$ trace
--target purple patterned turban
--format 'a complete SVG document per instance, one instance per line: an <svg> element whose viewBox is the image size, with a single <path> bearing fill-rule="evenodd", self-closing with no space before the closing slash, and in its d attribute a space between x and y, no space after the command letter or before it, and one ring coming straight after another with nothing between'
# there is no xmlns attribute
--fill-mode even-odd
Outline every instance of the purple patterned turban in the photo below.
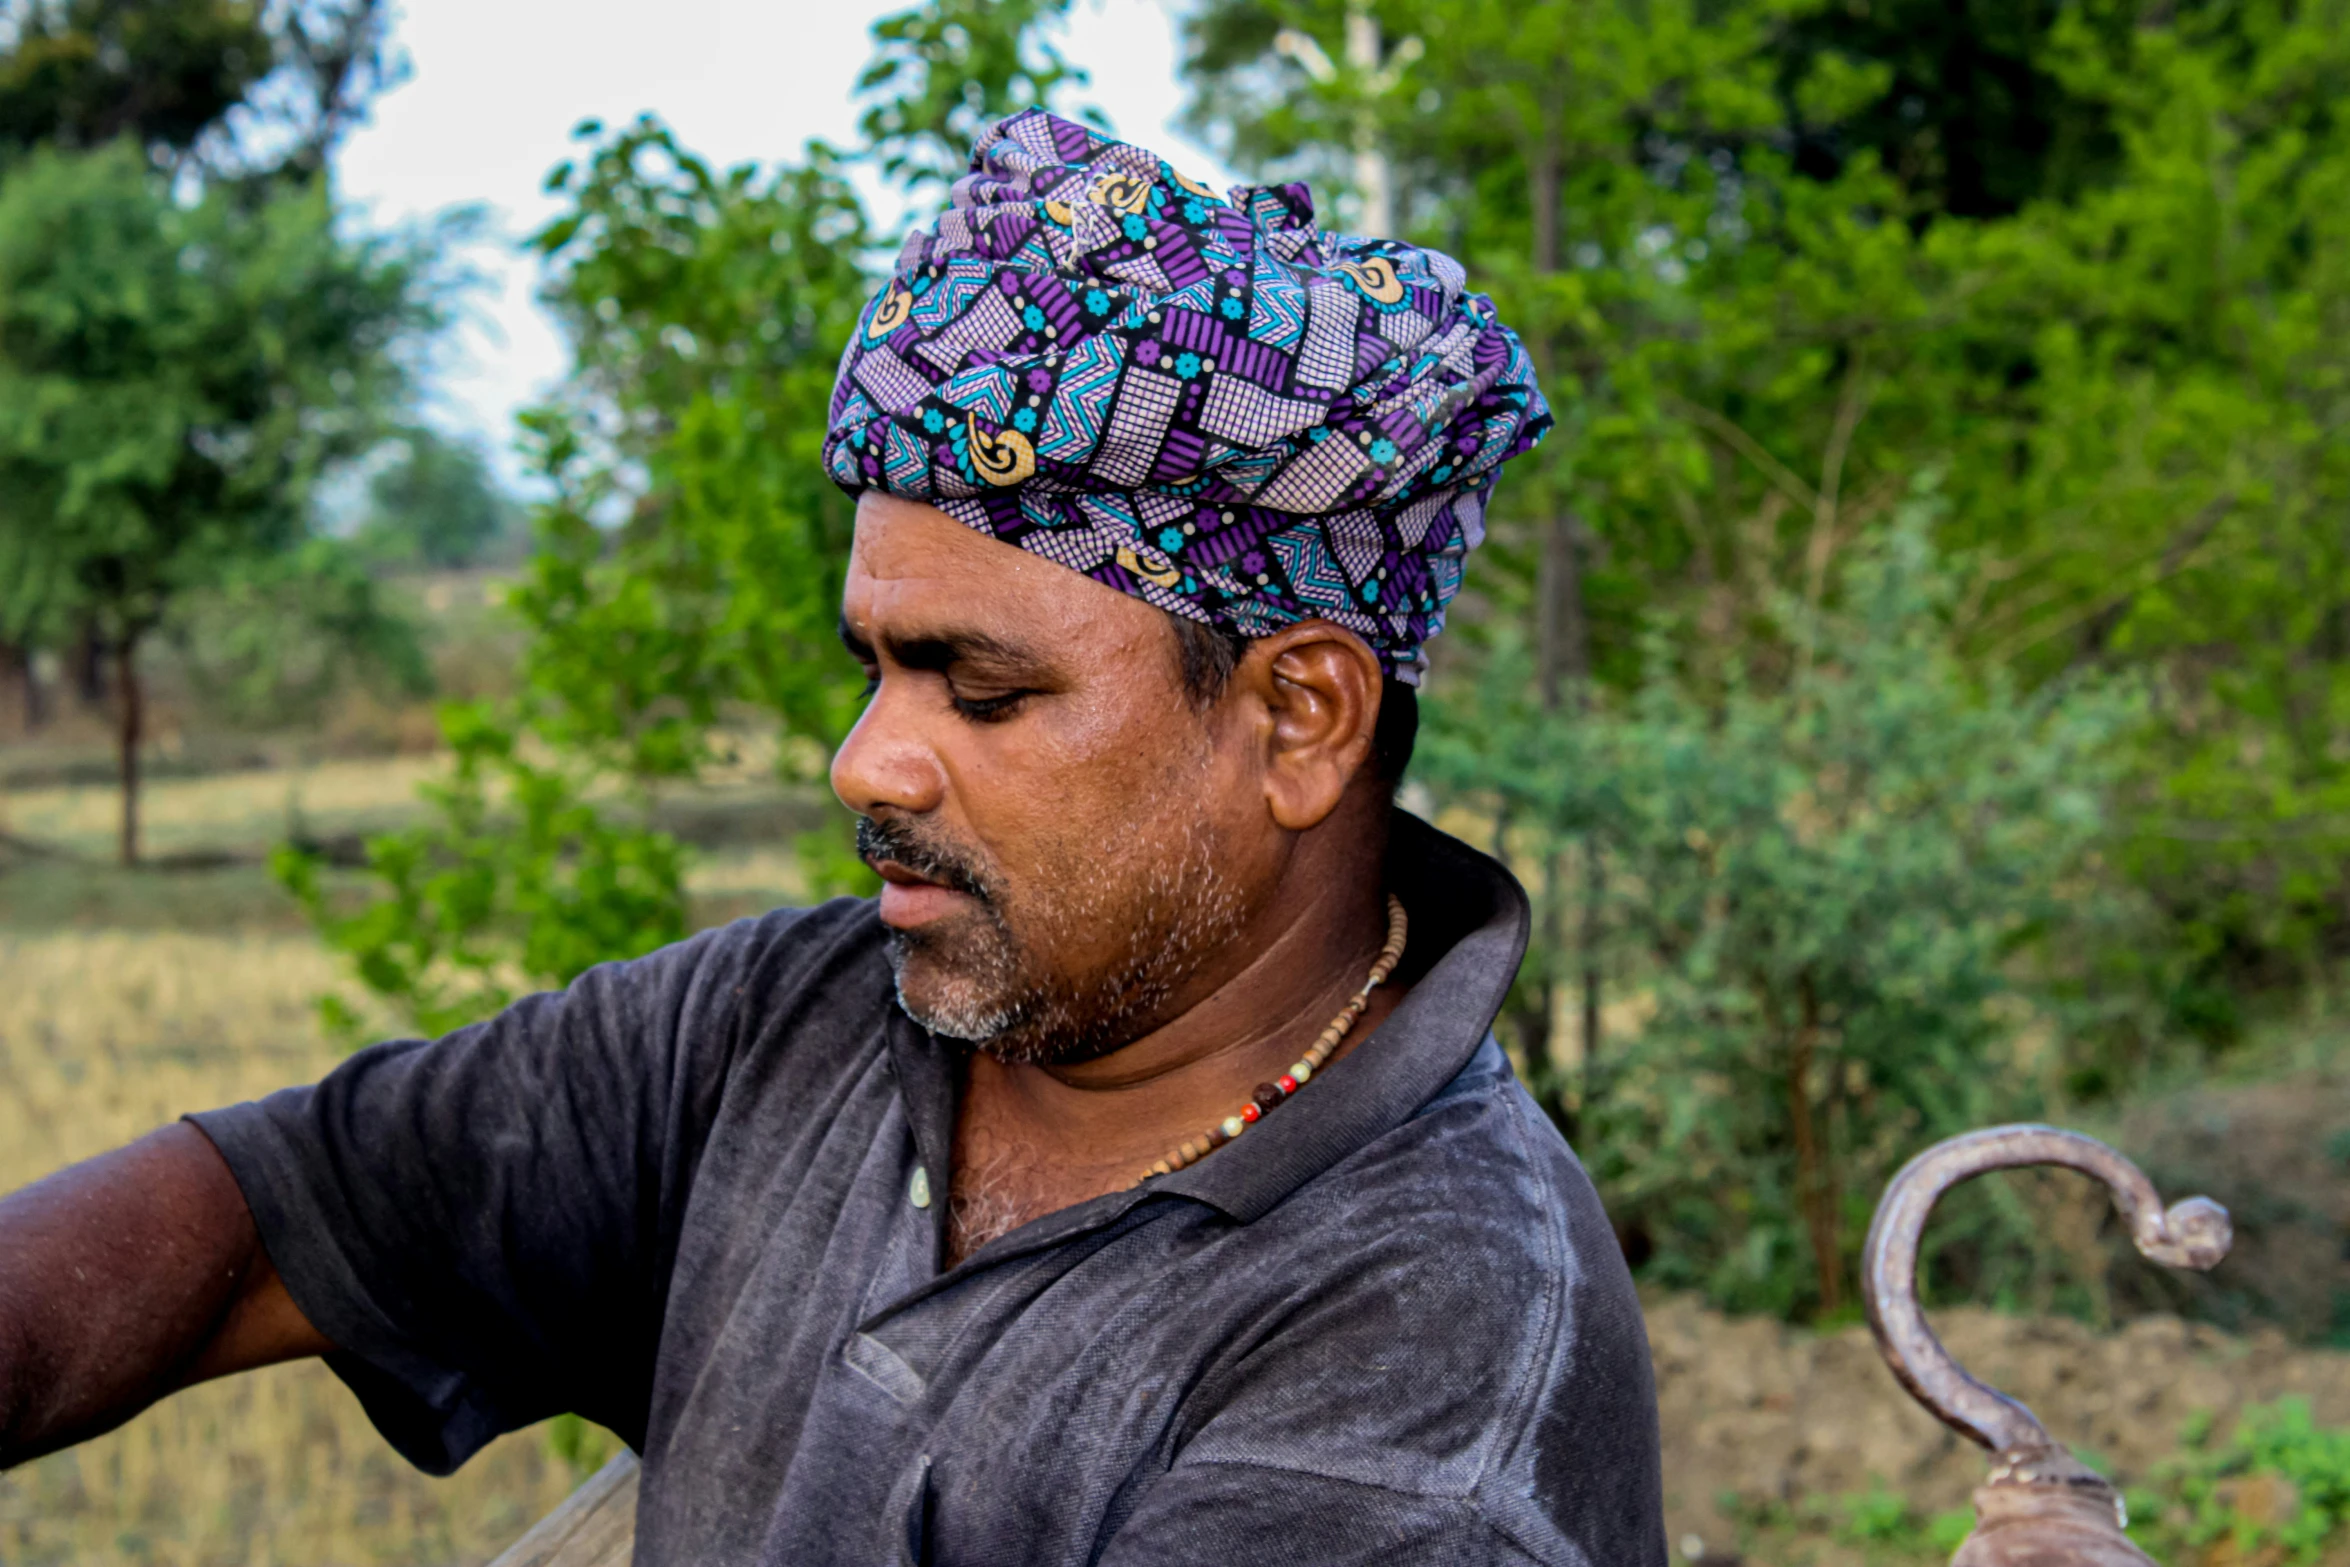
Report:
<svg viewBox="0 0 2350 1567"><path fill-rule="evenodd" d="M831 477L852 494L871 488L933 505L954 519L1180 615L1254 637L1317 616L1360 634L1392 675L1417 683L1423 643L1440 629L1502 463L1536 444L1552 423L1524 348L1450 257L1404 244L1319 231L1305 186L1237 187L1221 198L1150 152L1033 109L989 129L933 230L914 232L843 355L823 454Z"/></svg>

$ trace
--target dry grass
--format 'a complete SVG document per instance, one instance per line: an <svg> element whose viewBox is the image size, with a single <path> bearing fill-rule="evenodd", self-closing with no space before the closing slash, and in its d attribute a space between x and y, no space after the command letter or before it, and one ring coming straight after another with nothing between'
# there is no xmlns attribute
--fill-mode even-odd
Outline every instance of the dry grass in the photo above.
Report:
<svg viewBox="0 0 2350 1567"><path fill-rule="evenodd" d="M414 809L416 784L446 774L447 759L431 755L331 761L297 769L253 771L201 778L156 780L140 795L144 848L155 855L196 848L261 848L284 836L291 810L297 809L312 830L355 830L405 819ZM0 816L14 833L96 855L110 850L120 811L118 792L110 785L76 785L8 791Z"/></svg>
<svg viewBox="0 0 2350 1567"><path fill-rule="evenodd" d="M576 1480L535 1431L507 1437L446 1482L418 1476L375 1435L351 1394L316 1364L281 1368L189 1391L157 1407L114 1434L0 1477L0 1563L338 1564L483 1562L560 1499ZM328 955L303 938L100 931L0 937L0 1189L8 1189L194 1110L317 1076L336 1059L314 1024L312 998L341 979Z"/></svg>
<svg viewBox="0 0 2350 1567"><path fill-rule="evenodd" d="M314 1002L323 991L359 999L345 969L304 932L289 901L253 866L173 875L33 860L0 870L0 1192L133 1138L184 1113L315 1078L333 1066L338 1050L319 1033ZM504 1438L449 1481L421 1477L388 1449L340 1382L315 1364L276 1369L189 1391L160 1405L116 1433L0 1477L0 1567L39 1563L334 1564L484 1562L562 1498L578 1478L536 1430ZM373 830L411 817L416 783L446 771L445 758L405 757L155 782L144 796L150 850L255 852L283 835L291 801L314 831ZM691 883L698 911L720 918L786 899L802 875L787 845L726 843L696 856ZM0 817L13 831L99 857L109 850L117 805L111 787L0 790ZM751 782L771 774L772 756L738 764ZM706 816L733 800L723 790L697 807Z"/></svg>

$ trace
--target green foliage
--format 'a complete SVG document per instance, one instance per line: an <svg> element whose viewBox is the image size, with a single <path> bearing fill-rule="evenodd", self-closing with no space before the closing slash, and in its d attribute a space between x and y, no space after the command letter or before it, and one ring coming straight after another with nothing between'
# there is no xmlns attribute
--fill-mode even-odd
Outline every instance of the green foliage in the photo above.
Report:
<svg viewBox="0 0 2350 1567"><path fill-rule="evenodd" d="M18 0L0 9L13 34L0 51L0 156L44 143L92 149L126 136L144 147L183 152L221 121L272 67L275 48L252 0L64 0Z"/></svg>
<svg viewBox="0 0 2350 1567"><path fill-rule="evenodd" d="M560 984L594 958L631 956L673 937L683 916L682 855L645 817L655 791L699 778L731 731L772 734L786 780L813 781L860 710L861 674L837 649L837 619L854 513L818 461L838 355L871 286L862 264L875 239L838 153L811 144L800 163L715 170L649 117L616 132L583 124L584 152L548 177L571 207L532 239L555 273L546 298L572 337L575 371L558 398L524 417L534 470L552 487L524 582L508 599L528 629L521 697L509 711L452 715L459 774L433 795L434 823L373 846L378 893L356 914L334 912L313 860L283 855L280 875L305 897L331 940L358 959L362 980L431 1026L495 1004L513 976ZM1065 2L954 3L896 13L875 24L876 57L861 79L869 157L908 187L952 179L982 125L1082 80L1044 36ZM810 891L869 890L873 878L849 848L845 819L797 845Z"/></svg>
<svg viewBox="0 0 2350 1567"><path fill-rule="evenodd" d="M2080 929L2113 747L2133 709L2116 695L2081 686L2026 695L1996 673L1978 680L1949 648L1945 621L1960 584L1938 563L1928 538L1931 501L1917 500L1879 543L1855 553L1831 604L1775 604L1794 662L1774 679L1734 662L1703 684L1686 678L1661 638L1634 693L1566 720L1524 700L1519 682L1439 687L1423 776L1517 824L1520 851L1548 863L1568 844L1599 853L1607 873L1609 927L1637 965L1655 1008L1636 1040L1611 1057L1584 1105L1584 1146L1620 1223L1643 1227L1657 1252L1651 1275L1740 1309L1836 1311L1874 1191L1908 1154L1934 1138L2034 1107L2034 1074L2015 1048L2018 1022L2054 999L2028 986L2015 954L2054 931Z"/></svg>
<svg viewBox="0 0 2350 1567"><path fill-rule="evenodd" d="M1063 87L1084 85L1088 77L1061 53L1049 33L1067 13L1069 0L935 0L885 16L874 24L875 53L856 86L869 101L859 127L882 171L911 191L952 182L967 166L969 149L988 124L1024 108L1053 105Z"/></svg>
<svg viewBox="0 0 2350 1567"><path fill-rule="evenodd" d="M1866 1492L1763 1501L1728 1493L1717 1504L1738 1530L1741 1554L1750 1560L1805 1559L1791 1546L1794 1540L1823 1537L1855 1550L1870 1567L1938 1567L1949 1560L1973 1526L1973 1514L1966 1507L1927 1516L1878 1479Z"/></svg>
<svg viewBox="0 0 2350 1567"><path fill-rule="evenodd" d="M451 778L423 787L432 815L425 824L369 841L369 866L386 891L353 912L338 906L316 857L289 846L273 856L273 872L303 904L328 943L350 956L366 987L398 1002L420 1030L436 1034L491 1015L527 989L563 984L600 961L644 953L685 935L681 848L672 838L639 823L615 822L577 770L523 756L511 728L476 706L449 709L443 726L456 757ZM348 1033L354 1014L330 999L327 1021Z"/></svg>
<svg viewBox="0 0 2350 1567"><path fill-rule="evenodd" d="M2050 608L2011 607L2006 640L2027 642L2026 668L2091 657L2155 670L2165 722L2151 735L2138 778L2129 869L2166 907L2201 975L2235 990L2300 972L2340 928L2350 765L2337 739L2350 708L2350 561L2337 520L2350 500L2350 460L2337 436L2350 402L2350 151L2337 110L2350 75L2350 35L2323 9L2190 13L2170 27L2135 30L2110 50L2068 39L2066 71L2113 106L2127 177L2075 206L1983 241L1982 266L2014 277L1984 299L2019 343L2027 321L2042 382L2031 390L2028 474L2000 516L1984 503L1968 508L1979 534L2046 559L2033 584Z"/></svg>
<svg viewBox="0 0 2350 1567"><path fill-rule="evenodd" d="M2256 1561L2300 1567L2335 1558L2350 1530L2350 1430L2316 1425L2306 1400L2290 1397L2243 1410L2224 1440L2215 1440L2212 1419L2205 1414L2182 1432L2180 1452L2126 1492L2130 1534L2139 1547L2165 1563ZM1865 1560L1888 1567L1927 1567L1947 1561L1974 1525L1971 1508L1927 1516L1879 1482L1866 1492L1780 1503L1725 1497L1722 1506L1739 1524L1743 1548L1752 1556L1776 1560L1792 1539L1821 1535L1858 1550Z"/></svg>
<svg viewBox="0 0 2350 1567"><path fill-rule="evenodd" d="M255 204L217 193L191 206L173 200L130 149L118 147L87 155L36 153L0 181L0 491L11 548L69 583L115 636L151 629L177 593L252 555L289 547L303 535L309 488L328 464L361 452L377 437L379 413L406 390L391 345L434 321L415 258L388 244L341 240L322 192L298 188Z"/></svg>
<svg viewBox="0 0 2350 1567"><path fill-rule="evenodd" d="M2208 1422L2186 1434L2181 1457L2157 1471L2146 1488L2128 1493L2133 1531L2159 1559L2199 1559L2209 1547L2232 1541L2235 1560L2272 1560L2295 1567L2320 1561L2350 1526L2350 1430L2316 1426L2306 1400L2286 1397L2273 1404L2245 1408L2225 1442L2211 1441Z"/></svg>
<svg viewBox="0 0 2350 1567"><path fill-rule="evenodd" d="M312 537L286 553L261 555L236 563L216 582L187 596L169 629L192 683L233 719L256 726L293 721L318 722L331 702L350 689L372 687L388 696L416 698L432 690L431 672L414 626L388 604L365 556L340 541Z"/></svg>
<svg viewBox="0 0 2350 1567"><path fill-rule="evenodd" d="M854 720L860 679L838 650L836 626L854 508L824 475L819 458L838 350L866 296L864 216L835 157L813 147L805 164L715 171L683 151L657 123L639 121L553 176L575 206L535 240L558 274L549 299L572 332L579 371L570 397L530 416L535 464L559 496L541 521L543 549L518 605L535 632L526 678L545 701L550 740L603 752L633 776L686 777L706 759L702 735L735 703L774 718L785 732L830 747Z"/></svg>
<svg viewBox="0 0 2350 1567"><path fill-rule="evenodd" d="M2102 103L2068 91L2052 49L2053 34L2065 23L2110 27L2127 14L2121 7L2083 8L2070 14L2045 0L1968 0L1960 6L1893 0L1866 8L1824 7L1801 12L1774 51L1788 80L1800 81L1826 63L1873 72L1873 89L1837 114L1822 114L1798 93L1788 93L1786 110L1798 167L1824 177L1861 155L1892 173L1926 210L1968 217L2009 215L2042 196L2070 195L2110 177L2114 146Z"/></svg>
<svg viewBox="0 0 2350 1567"><path fill-rule="evenodd" d="M1453 633L1437 646L1431 719L1540 728L1590 706L1603 730L1673 699L1718 717L1787 685L1812 655L1789 604L1829 603L1853 556L1896 528L1916 474L1944 475L1934 545L1969 568L1937 616L1959 682L2062 732L2075 705L2127 687L2144 705L2096 777L2107 840L2081 885L2160 916L1996 958L2024 992L2010 1001L1935 982L1917 995L1932 1038L1991 1054L2035 1040L2027 1082L1965 1082L1935 1116L1872 1078L1846 1104L1818 1077L1816 1141L1841 1206L1859 1205L1889 1149L2051 1089L2114 1093L2181 1032L2221 1048L2264 988L2309 982L2350 925L2350 744L2343 398L2350 385L2350 129L2339 115L2350 59L2340 7L1974 0L1959 9L1760 0L1705 7L1569 0L1514 6L1395 0L1208 0L1189 21L1192 120L1252 171L1346 186L1367 147L1388 160L1400 228L1459 256L1529 343L1560 421L1553 438L1504 482ZM1652 1180L1645 1148L1702 1146L1735 1163L1792 1140L1790 1099L1747 1077L1736 1116L1690 1086L1633 1113L1599 1101L1705 1076L1726 1044L1760 1061L1805 1009L1783 970L1748 967L1744 1011L1696 1007L1683 977L1739 920L1686 921L1691 887L1624 853L1593 801L1512 801L1498 737L1481 760L1437 779L1446 795L1505 803L1514 846L1554 884L1506 1026L1665 1275L1773 1309L1815 1309L1826 1297L1815 1236L1852 1227L1787 1170L1709 1211L1704 1178ZM2021 1276L2027 1197L1985 1190L1959 1205L1970 1230L1943 1280L2007 1290ZM1661 1011L1630 1055L1606 1042L1591 1104L1572 1093L1551 1036L1585 1002L1655 1001ZM1649 759L1643 787L1677 792L1656 813L1729 810L1723 780ZM1894 900L1942 894L1894 851L1881 892ZM2047 888L1998 891L1984 893L2030 932ZM1376 65L1348 64L1349 16L1377 22ZM1833 926L1845 943L1875 940L1866 921Z"/></svg>
<svg viewBox="0 0 2350 1567"><path fill-rule="evenodd" d="M584 1483L622 1450L623 1444L612 1433L574 1413L555 1416L548 1424L547 1443L550 1453L569 1467L578 1481Z"/></svg>
<svg viewBox="0 0 2350 1567"><path fill-rule="evenodd" d="M0 0L0 164L35 147L89 150L124 139L176 177L198 175L259 183L304 182L326 173L333 147L377 93L397 81L405 67L387 43L392 11L387 0Z"/></svg>
<svg viewBox="0 0 2350 1567"><path fill-rule="evenodd" d="M419 426L398 439L392 461L369 478L366 511L355 541L364 552L388 564L453 569L480 563L516 534L522 522L520 506L503 492L479 448Z"/></svg>

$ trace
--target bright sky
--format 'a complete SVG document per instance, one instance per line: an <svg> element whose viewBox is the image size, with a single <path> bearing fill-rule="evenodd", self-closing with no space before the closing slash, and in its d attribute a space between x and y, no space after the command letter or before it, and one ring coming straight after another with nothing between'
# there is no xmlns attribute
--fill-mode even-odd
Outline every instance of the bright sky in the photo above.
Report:
<svg viewBox="0 0 2350 1567"><path fill-rule="evenodd" d="M721 165L794 155L809 137L851 146L857 112L849 90L869 54L869 24L908 0L599 0L407 0L396 37L414 65L409 81L379 101L372 120L347 141L338 170L344 195L387 224L466 204L486 204L502 239L473 258L492 279L433 379L431 413L438 424L483 438L511 479L513 414L564 370L565 345L534 299L538 271L513 243L557 210L540 186L547 171L568 155L573 125L592 116L617 125L648 109L665 118L688 148ZM1188 170L1221 185L1233 177L1171 124L1180 106L1174 14L1165 0L1077 0L1063 45L1094 77L1086 99L1104 108L1118 134L1182 156Z"/></svg>

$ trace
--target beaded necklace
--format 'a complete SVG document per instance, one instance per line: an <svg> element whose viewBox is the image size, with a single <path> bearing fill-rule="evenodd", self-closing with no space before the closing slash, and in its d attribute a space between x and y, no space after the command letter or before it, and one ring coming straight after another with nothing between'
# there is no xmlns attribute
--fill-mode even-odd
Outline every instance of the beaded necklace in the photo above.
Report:
<svg viewBox="0 0 2350 1567"><path fill-rule="evenodd" d="M1323 1031L1313 1046L1283 1075L1256 1088L1249 1103L1203 1133L1189 1139L1140 1174L1133 1184L1138 1186L1150 1178L1183 1169L1236 1138L1286 1100L1318 1072L1366 1009L1371 992L1388 979L1404 953L1408 929L1407 915L1400 900L1390 893L1387 897L1388 936L1363 985L1337 1017Z"/></svg>

